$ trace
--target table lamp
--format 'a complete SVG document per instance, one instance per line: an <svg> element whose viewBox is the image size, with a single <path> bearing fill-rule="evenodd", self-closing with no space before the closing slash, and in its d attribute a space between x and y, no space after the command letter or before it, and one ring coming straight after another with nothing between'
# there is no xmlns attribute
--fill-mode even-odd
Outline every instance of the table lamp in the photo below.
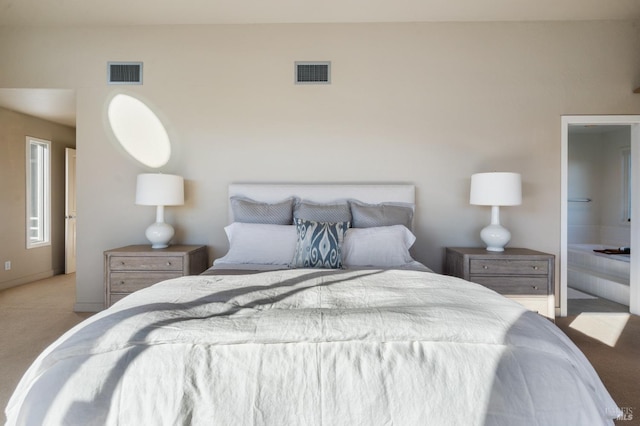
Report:
<svg viewBox="0 0 640 426"><path fill-rule="evenodd" d="M147 238L152 244L153 249L167 248L174 233L174 229L171 225L164 222L164 206L180 205L184 204L184 181L182 176L154 173L137 175L136 198L135 203L139 205L153 205L157 206L156 217L156 222L150 225L146 230L145 234Z"/></svg>
<svg viewBox="0 0 640 426"><path fill-rule="evenodd" d="M499 213L500 206L512 206L521 204L521 175L517 173L501 172L493 172L491 173L481 173L473 174L471 178L470 200L470 204L475 205L483 205L492 207L491 214L491 224L481 230L481 239L486 245L488 251L499 252L504 251L505 245L509 242L511 235L509 231L500 224Z"/></svg>

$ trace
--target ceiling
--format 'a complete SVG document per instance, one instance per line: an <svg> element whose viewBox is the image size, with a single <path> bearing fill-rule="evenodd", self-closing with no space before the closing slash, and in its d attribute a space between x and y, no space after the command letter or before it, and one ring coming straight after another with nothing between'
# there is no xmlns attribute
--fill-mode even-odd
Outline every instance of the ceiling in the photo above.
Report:
<svg viewBox="0 0 640 426"><path fill-rule="evenodd" d="M319 23L414 22L540 21L607 20L640 20L640 1L636 0L386 0L325 0L321 2L305 0L67 0L0 0L0 27L21 26L91 26L221 24ZM0 89L0 106L75 127L75 92L67 90L23 89Z"/></svg>
<svg viewBox="0 0 640 426"><path fill-rule="evenodd" d="M379 22L487 21L589 20L640 19L640 2L636 0L372 0L325 0L321 2L308 0L111 0L0 0L0 25L54 25L58 26L79 25L130 25L297 23Z"/></svg>
<svg viewBox="0 0 640 426"><path fill-rule="evenodd" d="M0 106L15 111L72 127L76 127L76 98L74 90L54 89L0 89Z"/></svg>

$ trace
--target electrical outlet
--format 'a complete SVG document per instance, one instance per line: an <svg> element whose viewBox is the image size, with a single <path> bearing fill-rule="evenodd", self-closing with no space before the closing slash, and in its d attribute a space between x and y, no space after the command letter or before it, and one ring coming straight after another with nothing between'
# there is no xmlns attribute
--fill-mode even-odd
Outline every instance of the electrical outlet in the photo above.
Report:
<svg viewBox="0 0 640 426"><path fill-rule="evenodd" d="M4 267L5 271L7 271L11 269L11 261L5 261Z"/></svg>

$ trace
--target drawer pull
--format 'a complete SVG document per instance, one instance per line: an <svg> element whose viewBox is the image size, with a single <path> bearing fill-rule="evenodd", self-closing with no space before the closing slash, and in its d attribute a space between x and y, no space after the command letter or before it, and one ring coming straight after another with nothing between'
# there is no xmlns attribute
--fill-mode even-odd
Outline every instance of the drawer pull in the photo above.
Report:
<svg viewBox="0 0 640 426"><path fill-rule="evenodd" d="M534 290L538 290L538 286L534 286L536 285L532 286L532 287Z"/></svg>
<svg viewBox="0 0 640 426"><path fill-rule="evenodd" d="M535 270L538 270L539 269L538 266L533 266L534 271Z"/></svg>
<svg viewBox="0 0 640 426"><path fill-rule="evenodd" d="M485 269L485 270L490 268L486 265L483 265L483 269Z"/></svg>
<svg viewBox="0 0 640 426"><path fill-rule="evenodd" d="M169 261L167 261L166 265L169 266L171 266L171 262Z"/></svg>
<svg viewBox="0 0 640 426"><path fill-rule="evenodd" d="M122 261L120 262L123 267L125 264L125 263L126 262Z"/></svg>

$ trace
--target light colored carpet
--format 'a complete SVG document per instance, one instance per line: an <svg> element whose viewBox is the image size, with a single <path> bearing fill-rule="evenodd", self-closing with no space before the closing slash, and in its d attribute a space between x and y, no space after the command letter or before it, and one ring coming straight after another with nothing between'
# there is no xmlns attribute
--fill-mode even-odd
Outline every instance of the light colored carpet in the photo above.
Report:
<svg viewBox="0 0 640 426"><path fill-rule="evenodd" d="M615 425L628 426L640 425L640 316L619 312L588 312L573 316L556 319L556 325L567 334L586 356L592 364L616 403L633 418L626 420L617 420Z"/></svg>
<svg viewBox="0 0 640 426"><path fill-rule="evenodd" d="M60 275L47 279L0 291L0 343L0 405L1 409L0 424L4 424L6 420L4 410L9 398L21 377L39 353L57 338L69 329L92 314L86 313L73 313L73 306L75 299L75 274Z"/></svg>
<svg viewBox="0 0 640 426"><path fill-rule="evenodd" d="M0 361L0 425L5 423L4 408L19 379L39 353L58 337L91 314L73 312L75 297L75 274L58 276L10 289L0 291ZM619 312L608 312L604 309L595 314L587 314L587 321L579 320L580 314L556 319L556 324L577 344L593 365L618 405L629 410L633 416L632 420L615 422L619 425L626 426L640 425L640 317ZM621 315L625 315L626 321L616 330L616 339L601 339L602 334L611 334L613 326ZM573 303L595 308L602 299L592 300L577 300ZM577 322L583 326L576 327Z"/></svg>

